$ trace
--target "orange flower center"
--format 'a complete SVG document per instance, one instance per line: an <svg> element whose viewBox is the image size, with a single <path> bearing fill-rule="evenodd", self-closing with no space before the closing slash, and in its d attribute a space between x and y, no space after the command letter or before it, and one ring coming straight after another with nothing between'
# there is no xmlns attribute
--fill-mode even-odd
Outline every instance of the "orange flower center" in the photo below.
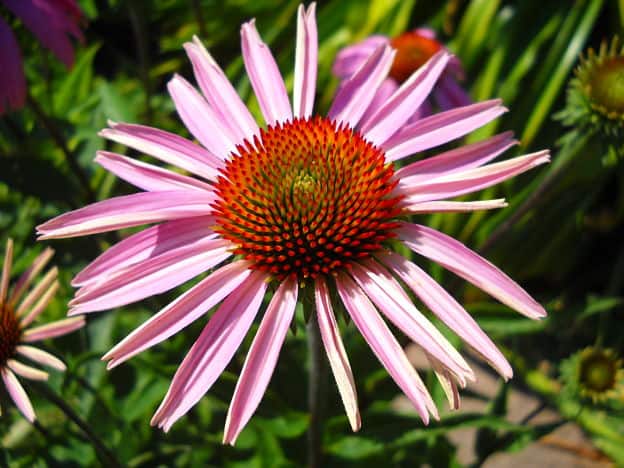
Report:
<svg viewBox="0 0 624 468"><path fill-rule="evenodd" d="M214 207L217 218L216 231L236 245L235 253L254 263L254 268L268 272L281 280L289 276L302 280L320 275L335 274L338 269L349 267L351 261L366 257L380 248L383 241L393 236L392 231L397 225L393 218L401 211L397 207L399 198L389 196L396 184L392 164L385 164L385 154L354 131L323 118L317 117L309 119L298 119L263 130L253 143L245 142L226 164L216 185L216 192L219 198Z"/></svg>
<svg viewBox="0 0 624 468"><path fill-rule="evenodd" d="M442 45L434 39L421 35L415 31L411 31L402 34L391 40L390 45L397 50L389 75L400 83L404 82L415 71L423 65L442 48Z"/></svg>
<svg viewBox="0 0 624 468"><path fill-rule="evenodd" d="M9 304L0 304L0 367L4 366L9 358L15 355L15 350L21 338L22 332L18 319L13 309Z"/></svg>

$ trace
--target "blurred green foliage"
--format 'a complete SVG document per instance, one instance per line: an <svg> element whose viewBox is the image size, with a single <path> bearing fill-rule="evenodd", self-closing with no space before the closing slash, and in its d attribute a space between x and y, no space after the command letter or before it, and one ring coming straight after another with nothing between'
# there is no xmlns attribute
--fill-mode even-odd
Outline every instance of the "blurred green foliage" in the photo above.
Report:
<svg viewBox="0 0 624 468"><path fill-rule="evenodd" d="M510 207L497 212L433 215L426 222L487 253L487 257L520 282L549 309L549 317L539 323L520 318L434 266L424 264L444 286L450 287L497 343L502 344L519 375L511 382L535 393L567 420L577 421L594 439L596 446L615 461L624 465L624 419L622 402L601 408L559 393L558 363L586 345L606 346L623 353L621 321L624 280L624 174L622 161L607 158L599 137L571 132L552 116L564 107L566 86L581 51L623 31L624 2L612 0L404 0L323 0L317 5L320 47L317 111L328 109L337 84L329 71L337 50L374 33L392 35L423 24L435 28L464 64L468 89L476 101L500 96L511 112L466 138L471 142L510 128L521 140L520 152L552 148L553 164L482 193L482 198L507 197ZM158 0L81 0L88 22L85 45L79 48L75 67L68 73L28 35L19 33L33 105L0 118L0 246L10 236L16 240L17 274L44 247L35 243L34 226L51 217L94 200L129 192L130 188L91 162L98 148L120 149L96 135L108 119L149 124L187 136L164 89L173 72L191 77L191 68L181 44L198 33L256 114L258 107L245 74L239 48L239 24L254 16L259 30L275 54L288 86L292 85L297 0ZM99 357L177 294L173 292L120 310L92 315L85 331L47 344L49 350L67 359L68 373L53 376L49 384L123 464L131 467L172 466L301 466L305 461L307 355L301 315L297 333L290 335L262 405L234 448L220 445L227 406L244 358L242 351L206 397L166 435L148 424L180 360L203 326L201 322L108 373ZM457 450L448 434L463 427L479 429L475 451L481 463L497 450L517 450L553 430L556 425L513 424L506 419L508 386L503 387L487 412L447 414L426 429L414 415L397 411L393 403L398 392L351 325L342 323L345 342L356 376L364 426L359 434L351 434L333 383L327 388L327 419L323 435L327 466L458 466ZM34 387L27 387L35 402L42 429L37 431L4 404L0 427L3 463L13 466L91 466L106 462L67 414ZM53 242L63 287L47 311L49 317L62 317L71 298L70 277L116 239L113 235ZM74 158L85 180L68 163ZM444 394L438 388L434 393L441 407Z"/></svg>

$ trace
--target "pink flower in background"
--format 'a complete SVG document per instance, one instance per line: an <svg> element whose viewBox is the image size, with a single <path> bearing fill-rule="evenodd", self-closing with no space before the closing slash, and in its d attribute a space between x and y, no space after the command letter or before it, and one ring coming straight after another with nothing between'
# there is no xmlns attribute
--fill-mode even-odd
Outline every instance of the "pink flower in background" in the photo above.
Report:
<svg viewBox="0 0 624 468"><path fill-rule="evenodd" d="M74 0L0 0L0 4L4 4L37 38L43 46L50 50L69 68L74 64L74 51L70 36L81 41L83 38L79 25L83 15ZM23 107L26 99L26 84L19 47L9 25L0 17L0 82L0 114Z"/></svg>
<svg viewBox="0 0 624 468"><path fill-rule="evenodd" d="M441 50L447 50L442 43L436 40L436 35L433 30L426 28L419 28L400 35L392 39L381 35L374 35L356 44L344 48L337 55L332 68L333 73L341 80L341 84L348 80L366 60L379 46L388 44L397 50L390 72L379 88L376 96L371 103L363 118L364 121L406 80L432 57ZM464 79L464 72L458 59L454 56L449 59L445 70L436 84L429 98L415 110L411 121L431 114L435 103L440 110L446 110L470 104L471 100L466 91L457 83Z"/></svg>
<svg viewBox="0 0 624 468"><path fill-rule="evenodd" d="M239 378L227 416L223 442L233 443L259 404L273 372L301 294L314 302L323 343L353 430L361 427L355 384L333 310L343 306L371 348L426 423L439 415L430 395L385 322L383 316L423 349L456 406L457 388L475 375L454 347L412 303L400 280L458 335L507 379L513 371L501 353L458 302L414 263L392 250L398 243L444 266L531 319L543 317L546 311L504 273L459 242L431 228L408 221L411 214L489 209L505 206L504 200L454 201L450 199L486 188L548 161L547 151L487 164L515 143L509 132L409 164L410 155L450 142L495 119L506 110L495 100L457 108L405 125L426 98L452 59L444 49L437 53L381 104L365 123L361 120L391 68L396 52L387 44L380 45L342 87L326 116L313 116L317 68L317 34L314 5L299 8L292 106L279 67L251 21L241 28L243 60L267 127L260 128L222 71L197 38L185 45L201 92L179 75L167 84L179 116L199 144L158 129L135 124L111 122L101 135L192 174L186 175L115 153L100 150L96 162L143 191L113 198L61 215L37 227L42 239L73 237L156 223L111 247L76 276L72 283L79 288L71 304L70 315L119 307L167 291L205 272L209 274L142 325L105 355L109 369L171 336L217 307L178 369L151 423L167 430L206 394L230 361L249 330L269 291L271 295ZM392 162L401 160L406 163L400 170Z"/></svg>
<svg viewBox="0 0 624 468"><path fill-rule="evenodd" d="M84 326L84 317L80 316L65 319L34 327L30 325L45 309L58 289L57 269L53 268L29 291L31 285L53 254L52 249L45 249L10 289L9 281L11 273L13 250L12 240L8 239L4 257L2 275L0 279L0 375L9 394L21 413L31 422L35 420L35 414L31 403L16 375L27 379L40 380L47 380L48 373L21 362L25 359L61 371L65 370L65 364L52 354L32 346L31 343L67 334Z"/></svg>

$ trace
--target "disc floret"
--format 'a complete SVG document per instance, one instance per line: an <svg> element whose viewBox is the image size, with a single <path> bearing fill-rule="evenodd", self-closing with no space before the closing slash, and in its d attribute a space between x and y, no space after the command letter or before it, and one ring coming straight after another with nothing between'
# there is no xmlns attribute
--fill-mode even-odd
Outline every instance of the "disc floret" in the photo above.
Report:
<svg viewBox="0 0 624 468"><path fill-rule="evenodd" d="M216 231L236 245L235 253L252 262L253 268L269 272L280 280L290 276L303 280L336 273L340 268L349 268L350 262L364 258L381 248L383 242L392 236L397 224L393 219L401 212L397 205L401 198L389 196L396 184L392 164L386 164L384 153L351 129L324 118L297 119L262 130L253 142L245 142L225 165L216 187L219 198L215 205L217 220Z"/></svg>
<svg viewBox="0 0 624 468"><path fill-rule="evenodd" d="M4 366L8 360L14 356L16 348L20 341L22 336L22 329L18 319L13 308L10 304L0 302L0 367Z"/></svg>

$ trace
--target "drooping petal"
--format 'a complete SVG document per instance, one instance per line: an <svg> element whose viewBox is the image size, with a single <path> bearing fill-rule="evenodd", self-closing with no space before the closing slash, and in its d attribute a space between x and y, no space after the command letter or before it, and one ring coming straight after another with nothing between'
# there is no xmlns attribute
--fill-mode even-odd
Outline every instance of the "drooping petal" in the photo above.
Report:
<svg viewBox="0 0 624 468"><path fill-rule="evenodd" d="M232 244L227 240L219 238L207 238L175 249L171 249L159 255L150 258L120 271L108 277L103 282L85 286L70 304L72 308L69 315L105 310L135 302L154 295L162 293L175 287L212 268L231 256Z"/></svg>
<svg viewBox="0 0 624 468"><path fill-rule="evenodd" d="M192 43L185 43L184 47L191 61L196 79L206 99L211 107L220 117L220 121L226 125L239 144L244 138L251 141L254 135L258 134L258 125L225 74L206 49L198 37L194 36Z"/></svg>
<svg viewBox="0 0 624 468"><path fill-rule="evenodd" d="M447 65L450 55L445 51L440 51L415 72L400 87L361 128L361 132L366 139L379 146L387 140L410 119L414 112L425 100Z"/></svg>
<svg viewBox="0 0 624 468"><path fill-rule="evenodd" d="M53 266L46 274L27 295L16 310L16 315L21 316L29 310L32 305L36 302L55 281L58 275L58 269Z"/></svg>
<svg viewBox="0 0 624 468"><path fill-rule="evenodd" d="M318 277L315 282L315 302L320 333L335 380L349 421L353 431L358 431L362 425L358 407L356 386L349 361L340 336L338 326L332 308L329 292L323 277Z"/></svg>
<svg viewBox="0 0 624 468"><path fill-rule="evenodd" d="M241 28L241 41L243 58L246 70L258 101L261 110L267 125L273 125L278 122L284 122L292 119L292 112L288 96L281 73L267 45L262 41L255 27L255 19L243 24Z"/></svg>
<svg viewBox="0 0 624 468"><path fill-rule="evenodd" d="M16 15L22 20L24 24L38 39L44 46L52 51L69 69L72 65L74 60L74 50L68 35L80 38L81 34L75 20L65 15L63 11L58 11L58 7L51 2L31 0L3 0L4 4Z"/></svg>
<svg viewBox="0 0 624 468"><path fill-rule="evenodd" d="M296 279L288 278L282 282L272 298L249 350L235 389L226 419L223 442L233 445L238 436L257 408L267 387L276 364L281 348L294 315L295 308L297 301L298 285Z"/></svg>
<svg viewBox="0 0 624 468"><path fill-rule="evenodd" d="M373 302L382 313L413 341L437 359L453 372L462 383L467 378L474 380L474 375L469 366L457 351L439 331L419 312L394 278L376 262L372 260L363 261L363 267L354 262L350 272L360 287Z"/></svg>
<svg viewBox="0 0 624 468"><path fill-rule="evenodd" d="M15 375L11 370L5 367L0 370L0 374L4 382L6 389L19 410L28 421L32 422L36 419L33 407L27 394Z"/></svg>
<svg viewBox="0 0 624 468"><path fill-rule="evenodd" d="M394 79L386 77L379 87L373 99L370 103L367 109L361 118L359 125L364 128L372 117L376 114L379 108L395 93L398 88L398 85Z"/></svg>
<svg viewBox="0 0 624 468"><path fill-rule="evenodd" d="M100 131L98 135L110 140L124 145L205 178L213 181L217 179L218 169L222 166L225 155L216 155L184 138L174 134L158 129L141 125L109 122L110 127Z"/></svg>
<svg viewBox="0 0 624 468"><path fill-rule="evenodd" d="M105 151L98 151L95 161L110 172L122 179L145 191L163 191L188 190L195 190L212 191L212 187L206 183L165 169L114 153Z"/></svg>
<svg viewBox="0 0 624 468"><path fill-rule="evenodd" d="M192 243L200 239L216 235L211 228L214 224L214 218L209 216L200 216L192 218L169 221L143 230L126 238L109 248L75 276L71 284L76 287L96 282L121 270L178 247Z"/></svg>
<svg viewBox="0 0 624 468"><path fill-rule="evenodd" d="M501 100L491 100L439 113L405 126L383 144L387 160L393 161L443 144L461 137L488 123L504 113L506 109L500 105Z"/></svg>
<svg viewBox="0 0 624 468"><path fill-rule="evenodd" d="M38 275L48 262L54 253L54 249L48 247L42 251L32 263L28 269L23 273L13 287L11 295L9 299L9 304L14 305L21 297L30 285L34 278Z"/></svg>
<svg viewBox="0 0 624 468"><path fill-rule="evenodd" d="M116 230L123 228L176 219L210 215L212 211L212 204L216 197L211 192L186 191L145 192L111 198L61 215L37 227L37 231L40 235L39 239L44 239L80 236Z"/></svg>
<svg viewBox="0 0 624 468"><path fill-rule="evenodd" d="M66 367L64 363L59 359L53 355L47 352L37 348L31 346L25 345L18 345L16 348L16 352L29 359L40 364L47 366L60 371L65 371Z"/></svg>
<svg viewBox="0 0 624 468"><path fill-rule="evenodd" d="M454 77L449 73L443 74L438 83L434 92L435 99L440 109L447 110L468 105L472 102L466 91L459 85Z"/></svg>
<svg viewBox="0 0 624 468"><path fill-rule="evenodd" d="M207 149L212 153L224 159L235 149L236 137L231 135L226 123L222 121L220 117L210 106L195 88L183 78L176 74L169 82L167 86L170 95L174 102L178 114L191 134Z"/></svg>
<svg viewBox="0 0 624 468"><path fill-rule="evenodd" d="M6 364L14 373L22 377L32 380L38 380L43 381L47 380L49 376L47 372L37 369L19 362L13 359L8 359Z"/></svg>
<svg viewBox="0 0 624 468"><path fill-rule="evenodd" d="M527 316L534 319L546 317L546 313L543 307L539 304L515 282L499 269L460 242L440 232L425 226L401 222L401 227L395 231L407 247L441 265L465 279L510 307Z"/></svg>
<svg viewBox="0 0 624 468"><path fill-rule="evenodd" d="M438 361L429 354L425 353L428 360L429 361L450 405L451 410L457 410L460 406L460 398L457 383L449 371Z"/></svg>
<svg viewBox="0 0 624 468"><path fill-rule="evenodd" d="M413 291L428 308L454 332L476 351L500 373L506 379L511 378L513 372L509 363L488 336L481 329L472 317L461 305L432 278L416 265L398 254L388 251L384 251L377 254L378 258Z"/></svg>
<svg viewBox="0 0 624 468"><path fill-rule="evenodd" d="M512 132L505 132L488 139L448 151L435 156L419 160L401 168L396 171L396 178L400 180L411 176L413 182L424 181L456 172L481 166L492 160L517 143Z"/></svg>
<svg viewBox="0 0 624 468"><path fill-rule="evenodd" d="M300 5L298 10L297 37L295 63L293 93L293 112L295 117L307 118L311 116L313 108L316 89L317 63L318 47L317 29L315 17L316 3L311 3L306 13L304 6Z"/></svg>
<svg viewBox="0 0 624 468"><path fill-rule="evenodd" d="M455 201L435 201L416 203L411 203L403 201L401 208L404 213L415 214L437 213L446 212L467 212L503 208L507 206L505 199L488 200L467 202Z"/></svg>
<svg viewBox="0 0 624 468"><path fill-rule="evenodd" d="M23 334L23 338L22 341L28 343L56 337L64 335L83 327L85 323L84 317L79 316L60 320L26 330Z"/></svg>
<svg viewBox="0 0 624 468"><path fill-rule="evenodd" d="M353 280L344 274L340 274L336 279L337 290L347 310L356 326L377 357L397 384L413 404L425 424L429 423L429 411L437 420L438 414L435 405L422 381L410 363L401 347L366 296Z"/></svg>
<svg viewBox="0 0 624 468"><path fill-rule="evenodd" d="M410 176L403 179L396 188L396 192L406 196L404 203L409 204L420 203L435 200L447 199L474 192L497 184L540 165L550 161L548 150L538 152L477 168L457 172L427 181L412 183Z"/></svg>
<svg viewBox="0 0 624 468"><path fill-rule="evenodd" d="M374 98L378 88L386 77L392 64L396 52L388 46L384 45L379 47L362 65L354 75L345 82L336 95L328 114L329 118L339 123L345 123L354 129Z"/></svg>
<svg viewBox="0 0 624 468"><path fill-rule="evenodd" d="M133 356L173 335L193 322L236 290L251 273L248 262L240 260L221 267L152 317L129 335L101 358L109 361L107 365L108 370L115 367Z"/></svg>
<svg viewBox="0 0 624 468"><path fill-rule="evenodd" d="M164 399L151 421L151 425L156 425L168 431L173 423L186 413L209 389L227 365L240 345L259 309L267 287L266 274L255 270L236 291L230 294L211 318L199 337L188 353L179 367Z"/></svg>
<svg viewBox="0 0 624 468"><path fill-rule="evenodd" d="M7 296L10 276L11 276L11 272L13 255L13 240L9 238L6 244L4 259L2 270L2 274L0 278L0 305L4 304Z"/></svg>
<svg viewBox="0 0 624 468"><path fill-rule="evenodd" d="M11 110L15 110L24 107L26 98L26 82L23 69L23 65L18 43L15 38L9 25L0 17L0 45L0 69L3 71L0 74L0 115Z"/></svg>

